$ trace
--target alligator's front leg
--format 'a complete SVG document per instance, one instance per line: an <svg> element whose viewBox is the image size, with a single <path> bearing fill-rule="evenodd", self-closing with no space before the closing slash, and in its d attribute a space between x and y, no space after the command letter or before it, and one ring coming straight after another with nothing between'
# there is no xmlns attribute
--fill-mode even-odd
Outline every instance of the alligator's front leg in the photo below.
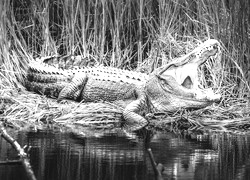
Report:
<svg viewBox="0 0 250 180"><path fill-rule="evenodd" d="M59 102L64 99L68 99L78 101L82 100L80 99L79 99L83 89L84 89L85 86L88 79L88 77L86 73L77 73L72 80L67 86L63 88L59 94L58 99Z"/></svg>
<svg viewBox="0 0 250 180"><path fill-rule="evenodd" d="M144 127L148 124L148 121L138 113L146 106L147 106L147 98L145 93L140 91L141 90L136 90L135 92L138 97L136 100L128 104L125 108L123 112L123 116L126 122L125 123L125 128L130 129L128 130L134 131L138 130Z"/></svg>

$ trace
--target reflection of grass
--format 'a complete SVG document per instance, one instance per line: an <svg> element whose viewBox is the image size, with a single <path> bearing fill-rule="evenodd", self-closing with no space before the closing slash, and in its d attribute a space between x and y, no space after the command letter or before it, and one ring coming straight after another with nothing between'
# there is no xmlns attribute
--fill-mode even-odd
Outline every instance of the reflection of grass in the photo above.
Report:
<svg viewBox="0 0 250 180"><path fill-rule="evenodd" d="M212 67L211 63L206 63L206 69L216 82L212 82L223 95L223 100L219 107L208 107L202 112L212 112L206 115L218 119L220 115L226 119L240 117L246 113L238 111L238 107L244 106L247 102L242 99L248 95L248 87L247 83L250 51L249 43L249 20L247 15L250 5L248 1L232 0L227 1L205 0L195 2L190 0L178 1L174 0L166 1L155 0L133 1L110 0L96 1L70 1L60 0L48 1L44 0L32 1L32 4L27 4L25 0L14 1L12 5L9 0L0 2L0 28L1 32L0 57L1 95L10 94L15 88L23 88L20 84L28 62L36 56L61 55L80 55L85 58L94 59L94 63L149 72L154 68L166 63L173 59L191 51L200 42L208 38L219 39L223 45L222 63ZM33 113L37 98L32 96L27 104L23 104L22 108L30 109L26 112ZM21 107L12 109L8 112L17 112L16 117L27 117ZM25 103L22 98L19 104ZM47 112L43 110L40 115ZM61 112L56 110L55 114ZM236 114L231 117L231 113ZM29 105L33 101L33 105Z"/></svg>

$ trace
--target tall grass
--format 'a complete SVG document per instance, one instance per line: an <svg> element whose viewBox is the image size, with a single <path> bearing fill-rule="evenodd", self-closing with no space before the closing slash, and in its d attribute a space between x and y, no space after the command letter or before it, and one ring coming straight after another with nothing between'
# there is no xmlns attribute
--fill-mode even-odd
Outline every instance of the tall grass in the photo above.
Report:
<svg viewBox="0 0 250 180"><path fill-rule="evenodd" d="M73 1L65 0L36 0L32 1L24 0L6 0L0 2L0 35L1 75L7 79L10 85L18 84L16 77L20 78L28 62L32 57L52 55L81 55L87 59L93 59L99 64L130 69L140 68L148 71L190 51L200 42L208 38L215 38L222 42L224 49L222 60L221 82L222 92L229 97L244 97L249 92L248 85L250 81L250 64L249 60L250 54L250 2L239 0L203 0L199 1L189 0L171 0L167 1L155 0L93 0L87 1L77 0Z"/></svg>

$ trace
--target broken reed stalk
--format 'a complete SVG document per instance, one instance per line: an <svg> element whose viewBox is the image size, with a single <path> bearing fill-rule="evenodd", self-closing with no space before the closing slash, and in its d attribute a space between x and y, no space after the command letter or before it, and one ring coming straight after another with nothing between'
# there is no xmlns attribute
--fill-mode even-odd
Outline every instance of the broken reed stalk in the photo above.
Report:
<svg viewBox="0 0 250 180"><path fill-rule="evenodd" d="M163 180L162 173L164 169L164 167L161 163L157 164L155 161L151 148L148 148L147 151L149 155L150 161L152 165L154 171L155 177L156 180Z"/></svg>
<svg viewBox="0 0 250 180"><path fill-rule="evenodd" d="M9 135L4 127L1 127L0 132L1 136L9 143L10 143L13 148L18 152L18 156L20 157L22 164L25 170L29 180L36 180L36 178L33 171L31 166L29 160L27 153L25 153L24 149L20 146L18 142Z"/></svg>

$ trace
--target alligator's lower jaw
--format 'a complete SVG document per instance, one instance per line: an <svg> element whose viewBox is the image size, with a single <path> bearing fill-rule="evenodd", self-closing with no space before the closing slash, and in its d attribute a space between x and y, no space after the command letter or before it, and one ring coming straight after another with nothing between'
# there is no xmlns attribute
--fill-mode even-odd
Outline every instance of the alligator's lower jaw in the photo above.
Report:
<svg viewBox="0 0 250 180"><path fill-rule="evenodd" d="M176 97L177 96L170 98L168 103L164 103L158 100L151 101L154 106L154 111L159 112L174 112L178 111L182 109L199 109L204 108L211 105L215 102L218 101L220 96L216 97L215 96L212 100L211 98L205 99L197 99L193 98L193 99L190 98Z"/></svg>
<svg viewBox="0 0 250 180"><path fill-rule="evenodd" d="M214 93L212 89L210 88L208 89L204 89L194 90L193 97L187 97L183 96L178 98L180 100L178 101L183 101L187 103L185 104L191 104L192 108L194 106L197 106L198 109L201 105L203 107L213 104L211 103L219 102L221 99L221 95L219 94Z"/></svg>
<svg viewBox="0 0 250 180"><path fill-rule="evenodd" d="M204 108L211 105L216 102L220 101L222 95L214 93L212 89L198 89L194 90L190 89L188 94L179 95L181 94L172 94L168 96L164 96L164 95L156 99L151 100L154 107L155 111L164 112L173 112L177 111L181 109L197 109Z"/></svg>
<svg viewBox="0 0 250 180"><path fill-rule="evenodd" d="M214 93L212 89L213 88L208 88L210 89L197 89L195 92L195 100L200 101L216 102L217 102L221 99L221 95L219 94Z"/></svg>

